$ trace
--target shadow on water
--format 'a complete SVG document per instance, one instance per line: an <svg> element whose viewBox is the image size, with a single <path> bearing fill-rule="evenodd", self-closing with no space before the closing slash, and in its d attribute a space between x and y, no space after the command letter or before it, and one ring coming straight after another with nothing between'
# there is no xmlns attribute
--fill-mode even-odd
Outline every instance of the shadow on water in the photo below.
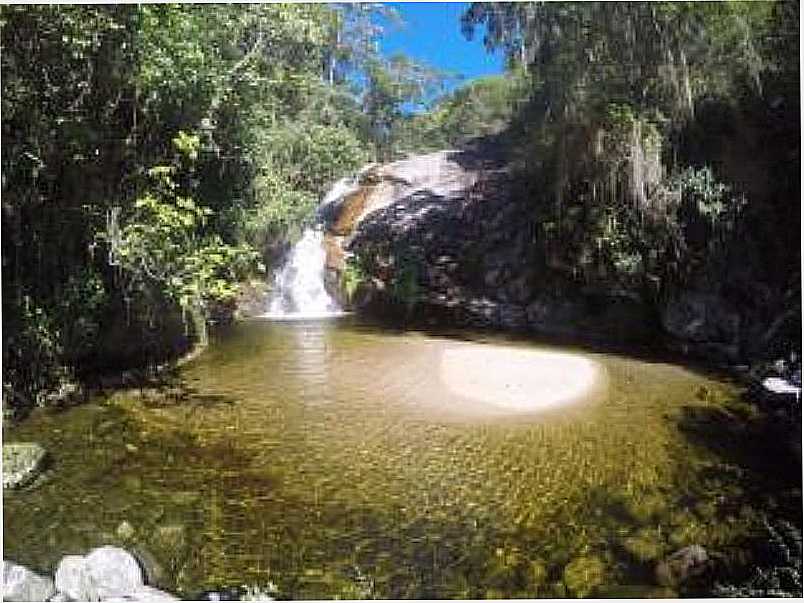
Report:
<svg viewBox="0 0 804 603"><path fill-rule="evenodd" d="M712 581L722 584L744 584L757 578L759 569L766 572L800 563L800 537L802 526L802 497L801 421L765 411L745 398L729 400L725 405L710 404L707 399L681 407L675 421L679 432L683 434L693 449L705 450L711 461L696 464L693 481L684 459L680 458L677 474L687 476L676 484L682 503L697 501L697 509L710 507L709 520L722 526L725 533L730 525L742 525L746 527L739 539L712 543L716 552L715 576L708 586L683 593L695 596L711 596ZM777 550L777 543L771 542L779 533L772 531L786 525L798 532L798 559L789 556L789 550Z"/></svg>
<svg viewBox="0 0 804 603"><path fill-rule="evenodd" d="M736 400L725 406L691 405L683 407L677 421L678 428L694 446L702 447L719 459L720 465L708 469L714 478L718 472L727 472L736 477L743 494L734 504L761 502L784 517L801 525L801 476L802 462L800 448L796 448L796 442L800 442L800 424L762 411L746 401Z"/></svg>

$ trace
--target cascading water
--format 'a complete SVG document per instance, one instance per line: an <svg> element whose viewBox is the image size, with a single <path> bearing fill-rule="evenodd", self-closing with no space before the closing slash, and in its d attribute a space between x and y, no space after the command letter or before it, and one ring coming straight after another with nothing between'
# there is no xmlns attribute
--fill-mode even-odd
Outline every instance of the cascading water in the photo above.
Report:
<svg viewBox="0 0 804 603"><path fill-rule="evenodd" d="M345 315L338 303L327 292L324 284L326 253L323 244L323 233L320 227L306 228L302 237L294 246L287 261L276 275L274 283L274 292L269 302L269 308L264 317L276 320L296 320L329 318ZM338 201L358 188L356 179L345 178L338 181L323 199L319 207L323 208Z"/></svg>
<svg viewBox="0 0 804 603"><path fill-rule="evenodd" d="M293 248L287 261L275 277L274 293L270 301L267 318L288 320L297 319L309 319L333 317L344 314L338 304L327 292L324 285L324 280L326 253L323 246L323 232L318 228L308 228Z"/></svg>

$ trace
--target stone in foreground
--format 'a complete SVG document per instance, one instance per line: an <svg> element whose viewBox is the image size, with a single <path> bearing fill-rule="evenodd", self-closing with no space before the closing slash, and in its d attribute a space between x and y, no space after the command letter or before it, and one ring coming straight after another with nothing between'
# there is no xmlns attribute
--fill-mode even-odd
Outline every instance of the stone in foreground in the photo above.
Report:
<svg viewBox="0 0 804 603"><path fill-rule="evenodd" d="M104 546L94 550L85 557L73 555L63 558L56 572L56 589L68 595L70 599L82 601L96 601L112 599L138 600L130 598L144 588L143 571L133 556L125 550L110 546Z"/></svg>
<svg viewBox="0 0 804 603"><path fill-rule="evenodd" d="M22 566L6 561L2 561L3 573L2 597L4 601L46 601L56 593L53 581L49 578L41 576Z"/></svg>
<svg viewBox="0 0 804 603"><path fill-rule="evenodd" d="M20 488L31 482L41 472L46 455L46 451L38 443L11 443L3 445L3 488Z"/></svg>

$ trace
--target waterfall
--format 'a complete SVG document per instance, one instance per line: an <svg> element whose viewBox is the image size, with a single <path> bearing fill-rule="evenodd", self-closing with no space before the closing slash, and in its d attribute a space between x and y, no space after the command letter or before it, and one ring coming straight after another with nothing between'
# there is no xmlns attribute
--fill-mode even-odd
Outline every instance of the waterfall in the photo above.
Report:
<svg viewBox="0 0 804 603"><path fill-rule="evenodd" d="M343 314L338 304L326 291L324 281L326 253L323 246L323 234L321 228L306 228L302 237L294 246L287 261L277 273L274 280L274 291L269 303L269 309L265 317L283 320L324 318L338 316Z"/></svg>
<svg viewBox="0 0 804 603"><path fill-rule="evenodd" d="M276 320L313 319L336 317L345 314L337 302L327 292L324 284L326 253L323 244L323 231L321 226L305 229L302 237L293 247L287 260L275 276L273 293L269 301L269 308L264 317ZM337 182L322 200L319 206L319 215L329 207L335 204L358 187L357 178L343 178Z"/></svg>

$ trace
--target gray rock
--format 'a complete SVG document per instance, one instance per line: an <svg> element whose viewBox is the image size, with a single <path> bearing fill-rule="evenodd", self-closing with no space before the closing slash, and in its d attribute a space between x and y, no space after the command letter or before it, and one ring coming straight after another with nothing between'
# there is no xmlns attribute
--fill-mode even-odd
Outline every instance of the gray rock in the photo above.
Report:
<svg viewBox="0 0 804 603"><path fill-rule="evenodd" d="M46 456L46 451L38 443L11 443L3 445L3 488L20 488L31 482L42 470Z"/></svg>
<svg viewBox="0 0 804 603"><path fill-rule="evenodd" d="M68 555L61 559L55 574L55 586L58 591L67 595L70 599L78 601L96 601L100 599L94 594L94 590L85 559L83 556L75 555Z"/></svg>
<svg viewBox="0 0 804 603"><path fill-rule="evenodd" d="M144 585L142 568L131 554L121 548L110 546L105 546L93 550L85 559L86 566L95 592L100 599L132 593Z"/></svg>
<svg viewBox="0 0 804 603"><path fill-rule="evenodd" d="M50 578L41 576L22 566L6 561L2 561L3 571L3 579L2 600L7 601L45 601L52 597L56 591L53 582Z"/></svg>
<svg viewBox="0 0 804 603"><path fill-rule="evenodd" d="M66 602L71 600L65 593L57 592L47 600L50 602L57 603L61 603Z"/></svg>
<svg viewBox="0 0 804 603"><path fill-rule="evenodd" d="M660 585L674 588L683 585L692 579L703 575L711 568L710 558L706 550L701 545L691 545L681 549L666 559L658 563L655 572L656 580Z"/></svg>
<svg viewBox="0 0 804 603"><path fill-rule="evenodd" d="M125 597L143 587L143 571L133 556L125 550L110 546L105 546L93 550L87 557L72 555L64 557L57 568L55 579L56 590L66 594L70 599L80 601L99 601L115 597Z"/></svg>

